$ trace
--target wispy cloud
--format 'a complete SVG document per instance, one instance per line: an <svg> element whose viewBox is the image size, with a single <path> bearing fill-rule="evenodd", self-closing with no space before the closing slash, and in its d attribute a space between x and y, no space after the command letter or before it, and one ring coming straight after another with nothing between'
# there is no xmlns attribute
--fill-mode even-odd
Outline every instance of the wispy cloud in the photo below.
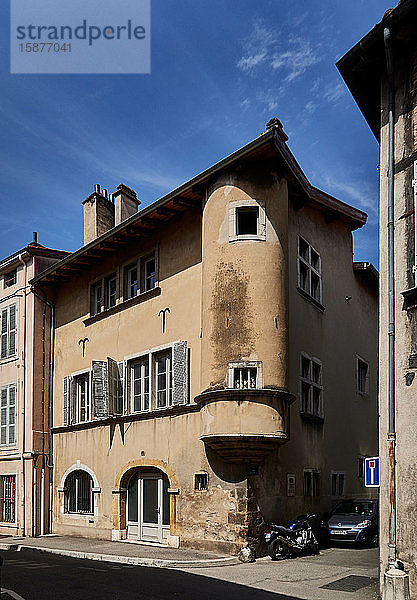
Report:
<svg viewBox="0 0 417 600"><path fill-rule="evenodd" d="M322 95L325 100L330 103L336 103L340 99L346 94L346 87L339 81L336 83L331 83L326 86Z"/></svg>
<svg viewBox="0 0 417 600"><path fill-rule="evenodd" d="M320 62L321 58L318 51L318 47L314 48L310 40L300 35L290 34L281 34L273 28L267 27L263 22L255 22L244 53L236 65L241 71L252 73L257 69L263 67L276 71L280 70L285 74L284 82L288 83L293 81L301 75L311 66Z"/></svg>

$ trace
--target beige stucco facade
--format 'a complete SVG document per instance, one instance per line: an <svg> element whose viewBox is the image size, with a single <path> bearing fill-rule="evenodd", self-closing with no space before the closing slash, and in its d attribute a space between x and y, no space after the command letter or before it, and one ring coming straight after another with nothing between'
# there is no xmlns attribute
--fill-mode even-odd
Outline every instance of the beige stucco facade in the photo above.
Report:
<svg viewBox="0 0 417 600"><path fill-rule="evenodd" d="M368 282L369 266L353 267L351 229L363 225L366 216L313 189L300 200L272 142L277 143L288 160L291 155L281 135L273 129L241 151L240 161L218 166L113 229L34 281L55 304L53 411L53 451L54 469L53 532L60 534L116 539L141 539L129 508L140 495L139 512L146 509L148 481L160 477L169 506L169 523L165 513L160 543L234 552L259 534L258 523L274 519L281 522L306 510L328 510L342 497L369 496L358 473L358 459L376 453L376 346L377 306L374 273ZM83 422L68 422L62 382L69 377L74 387L94 361L106 361L109 356L123 371L123 408ZM319 256L322 294L315 299L300 288L299 261L300 236ZM155 257L155 286L127 298L131 266L150 256ZM301 355L317 367L317 407L301 410ZM93 501L88 511L68 510L77 505L76 491L70 493L68 480L82 470L89 474ZM158 408L160 389L158 356L172 349L172 403ZM112 280L115 273L117 282L115 305L94 314L96 282ZM149 366L151 411L131 409L147 371L135 380L135 364L143 368L144 355ZM185 399L175 403L178 376L175 351L181 344L187 348ZM357 356L368 364L367 389L357 393ZM344 476L343 492L332 494L332 473ZM166 510L158 500L155 511ZM287 475L295 476L289 489Z"/></svg>
<svg viewBox="0 0 417 600"><path fill-rule="evenodd" d="M0 363L1 415L0 458L0 534L25 535L38 535L49 531L49 419L48 415L49 397L49 373L51 306L45 306L44 297L33 294L27 282L67 253L45 248L36 243L31 243L25 248L0 262L0 319L2 326L2 343Z"/></svg>

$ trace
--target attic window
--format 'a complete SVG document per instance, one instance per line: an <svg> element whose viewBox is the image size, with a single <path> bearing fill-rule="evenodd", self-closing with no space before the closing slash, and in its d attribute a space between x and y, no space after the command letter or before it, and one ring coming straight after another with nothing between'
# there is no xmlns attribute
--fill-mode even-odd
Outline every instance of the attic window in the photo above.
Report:
<svg viewBox="0 0 417 600"><path fill-rule="evenodd" d="M258 219L259 211L258 207L241 207L236 209L236 232L238 236L245 235L257 235L258 231Z"/></svg>
<svg viewBox="0 0 417 600"><path fill-rule="evenodd" d="M17 271L15 268L14 270L9 272L4 275L4 287L10 287L16 284L17 280Z"/></svg>

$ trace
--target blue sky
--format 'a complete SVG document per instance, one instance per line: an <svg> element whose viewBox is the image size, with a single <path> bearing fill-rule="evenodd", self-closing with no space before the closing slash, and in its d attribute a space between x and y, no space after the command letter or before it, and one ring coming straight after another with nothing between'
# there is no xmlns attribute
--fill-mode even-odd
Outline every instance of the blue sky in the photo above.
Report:
<svg viewBox="0 0 417 600"><path fill-rule="evenodd" d="M377 265L378 145L334 66L336 61L379 20L390 5L389 0L238 0L175 0L152 0L152 74L146 75L11 75L9 63L9 2L1 2L0 11L2 92L0 98L0 129L3 142L0 148L1 259L28 243L36 229L40 244L73 251L82 245L82 200L91 193L95 182L112 192L121 181L134 189L145 206L259 135L270 118L278 115L289 137L288 144L308 178L316 186L369 213L369 223L355 235L355 260L369 260Z"/></svg>

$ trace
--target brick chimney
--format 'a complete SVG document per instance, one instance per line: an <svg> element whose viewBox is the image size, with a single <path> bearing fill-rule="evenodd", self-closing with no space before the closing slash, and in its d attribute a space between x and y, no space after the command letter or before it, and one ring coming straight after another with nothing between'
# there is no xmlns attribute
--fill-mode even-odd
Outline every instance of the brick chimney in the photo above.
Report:
<svg viewBox="0 0 417 600"><path fill-rule="evenodd" d="M115 208L115 224L116 226L137 212L140 202L137 198L136 193L131 189L123 184L120 184L112 195Z"/></svg>
<svg viewBox="0 0 417 600"><path fill-rule="evenodd" d="M100 194L100 185L96 183L94 192L83 201L84 217L84 246L105 233L115 225L115 208L113 203L107 196L107 190L103 190Z"/></svg>

